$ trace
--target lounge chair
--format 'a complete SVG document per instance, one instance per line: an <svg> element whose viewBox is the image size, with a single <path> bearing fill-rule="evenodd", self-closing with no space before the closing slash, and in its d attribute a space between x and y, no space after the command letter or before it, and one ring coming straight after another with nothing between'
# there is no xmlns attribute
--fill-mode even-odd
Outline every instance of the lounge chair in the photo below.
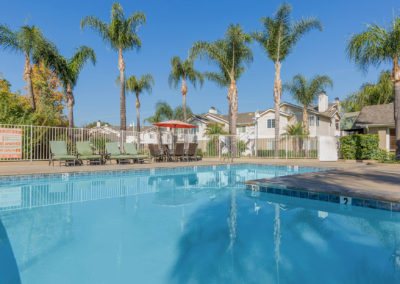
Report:
<svg viewBox="0 0 400 284"><path fill-rule="evenodd" d="M175 148L174 154L175 160L179 160L177 159L183 160L185 155L184 150L184 143L176 143Z"/></svg>
<svg viewBox="0 0 400 284"><path fill-rule="evenodd" d="M70 164L76 165L76 157L73 155L68 154L67 145L65 141L50 141L50 154L49 165L53 165L54 167L54 161L57 160L59 161L59 166L61 166L61 163L64 162L66 166L67 165L72 165Z"/></svg>
<svg viewBox="0 0 400 284"><path fill-rule="evenodd" d="M166 160L167 161L172 161L172 155L168 145L167 144L163 144L162 147L163 152L164 156L164 157Z"/></svg>
<svg viewBox="0 0 400 284"><path fill-rule="evenodd" d="M87 161L87 165L88 164L96 163L101 164L102 160L102 156L98 154L94 154L91 146L89 141L83 141L81 142L76 142L77 156L78 160L82 161L85 160Z"/></svg>
<svg viewBox="0 0 400 284"><path fill-rule="evenodd" d="M124 143L124 148L125 154L131 156L134 161L139 161L137 162L143 163L144 161L144 159L148 159L150 157L147 155L138 154L136 147L133 143Z"/></svg>
<svg viewBox="0 0 400 284"><path fill-rule="evenodd" d="M164 159L164 155L161 152L158 146L159 145L153 144L148 144L149 148L150 154L153 160L156 161L162 161Z"/></svg>
<svg viewBox="0 0 400 284"><path fill-rule="evenodd" d="M127 160L134 159L129 155L122 155L119 149L118 144L117 142L109 142L107 143L106 144L106 159L110 161L115 160L118 162L116 163L121 163L122 160Z"/></svg>
<svg viewBox="0 0 400 284"><path fill-rule="evenodd" d="M197 156L197 147L198 147L197 143L189 143L189 146L187 156L188 161L193 160L197 161L199 160Z"/></svg>

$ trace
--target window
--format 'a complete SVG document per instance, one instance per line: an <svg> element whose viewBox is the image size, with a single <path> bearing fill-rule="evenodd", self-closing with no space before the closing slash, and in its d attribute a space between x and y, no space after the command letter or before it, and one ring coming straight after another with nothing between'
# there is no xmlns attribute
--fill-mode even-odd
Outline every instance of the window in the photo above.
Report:
<svg viewBox="0 0 400 284"><path fill-rule="evenodd" d="M320 118L321 117L316 117L316 126L318 127L319 126Z"/></svg>
<svg viewBox="0 0 400 284"><path fill-rule="evenodd" d="M314 123L314 118L316 117L312 116L308 116L308 125L311 126L315 126Z"/></svg>
<svg viewBox="0 0 400 284"><path fill-rule="evenodd" d="M237 127L237 133L245 133L246 129L246 127L244 126L240 126L242 127Z"/></svg>
<svg viewBox="0 0 400 284"><path fill-rule="evenodd" d="M275 128L275 119L268 119L267 122L267 128Z"/></svg>

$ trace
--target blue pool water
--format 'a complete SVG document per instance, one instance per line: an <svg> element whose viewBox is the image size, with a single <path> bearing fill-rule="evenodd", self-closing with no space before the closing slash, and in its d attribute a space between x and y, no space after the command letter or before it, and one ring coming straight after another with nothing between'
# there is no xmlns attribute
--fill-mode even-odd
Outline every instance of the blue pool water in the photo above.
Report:
<svg viewBox="0 0 400 284"><path fill-rule="evenodd" d="M113 174L0 182L0 283L76 283L394 283L400 281L400 225L398 213L358 207L342 207L338 204L256 192L245 191L244 180L294 174L319 170L311 168L295 168L248 165L236 165L229 167L205 167L148 171Z"/></svg>

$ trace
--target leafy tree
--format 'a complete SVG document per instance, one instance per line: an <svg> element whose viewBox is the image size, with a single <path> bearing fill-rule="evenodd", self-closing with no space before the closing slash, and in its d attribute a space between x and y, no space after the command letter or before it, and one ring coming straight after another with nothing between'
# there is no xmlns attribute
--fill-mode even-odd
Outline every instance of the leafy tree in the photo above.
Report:
<svg viewBox="0 0 400 284"><path fill-rule="evenodd" d="M14 32L4 25L0 25L0 45L5 49L9 49L20 53L24 55L25 57L24 78L26 82L26 87L29 100L30 98L30 103L33 110L36 110L36 105L32 83L32 67L31 63L32 57L37 64L43 58L37 54L45 55L41 52L43 48L46 48L51 45L45 38L41 32L40 29L34 26L29 26L27 25L20 27L20 29Z"/></svg>
<svg viewBox="0 0 400 284"><path fill-rule="evenodd" d="M282 92L282 84L280 76L282 63L293 50L296 44L302 37L306 33L315 28L322 30L322 24L315 18L308 18L299 20L295 22L292 21L290 15L292 7L286 4L282 4L278 9L273 17L262 18L261 22L264 27L263 31L254 33L254 37L259 43L275 66L275 79L273 92L274 96L275 116L275 157L278 157L279 153L279 144L280 108Z"/></svg>
<svg viewBox="0 0 400 284"><path fill-rule="evenodd" d="M307 110L310 105L314 102L319 94L327 87L332 87L333 83L331 79L327 76L315 76L309 81L304 77L299 74L294 76L291 82L283 85L283 89L288 91L293 97L296 101L303 105L303 117L302 122L306 133L309 133L308 118Z"/></svg>
<svg viewBox="0 0 400 284"><path fill-rule="evenodd" d="M134 76L132 76L127 80L126 85L126 89L136 95L136 99L137 121L137 125L138 141L138 145L140 145L140 106L139 95L145 91L150 92L152 91L152 88L154 84L154 79L152 75L151 74L147 74L142 76L138 79Z"/></svg>
<svg viewBox="0 0 400 284"><path fill-rule="evenodd" d="M36 103L36 111L34 114L34 124L38 125L55 126L67 126L66 118L63 112L65 105L66 98L65 93L62 87L62 84L56 73L53 72L43 63L32 65L32 84Z"/></svg>
<svg viewBox="0 0 400 284"><path fill-rule="evenodd" d="M190 58L206 58L218 67L218 72L210 72L204 73L205 77L223 87L229 87L227 97L229 101L229 134L236 135L236 129L238 110L237 92L236 82L245 71L245 64L249 65L253 59L253 54L249 46L252 40L251 36L244 32L242 28L239 24L235 25L230 24L223 39L217 40L213 42L197 41L192 47L190 51ZM236 139L233 139L231 146L231 151L235 156L236 150Z"/></svg>
<svg viewBox="0 0 400 284"><path fill-rule="evenodd" d="M33 120L33 115L30 109L29 101L18 93L14 93L10 91L11 85L5 78L0 78L0 124L31 124Z"/></svg>
<svg viewBox="0 0 400 284"><path fill-rule="evenodd" d="M187 86L186 81L190 81L195 88L198 81L201 85L204 80L204 76L199 72L194 69L194 65L192 59L187 59L183 61L178 57L176 56L171 59L171 67L172 69L170 73L168 78L168 82L170 87L173 85L176 90L180 81L182 82L181 89L183 100L183 105L182 103L183 111L183 121L187 123L187 117L188 117L186 108L186 104Z"/></svg>
<svg viewBox="0 0 400 284"><path fill-rule="evenodd" d="M223 124L215 123L209 123L206 128L205 135L208 136L209 140L207 143L206 147L207 153L209 156L214 156L218 154L220 145L219 135L228 135L228 134L224 129L224 128ZM240 142L239 145L240 147Z"/></svg>
<svg viewBox="0 0 400 284"><path fill-rule="evenodd" d="M389 27L379 26L378 24L366 25L367 29L365 31L358 34L354 34L350 39L346 50L349 57L352 60L361 68L365 70L371 65L379 66L383 62L392 64L393 66L391 78L394 86L394 115L396 134L396 160L400 160L400 68L399 64L400 50L400 16L394 18L392 23Z"/></svg>
<svg viewBox="0 0 400 284"><path fill-rule="evenodd" d="M370 83L366 83L361 86L360 90L354 93L349 95L342 101L341 105L345 112L350 112L360 111L364 106L384 104L390 103L394 101L394 89L393 84L391 80L391 76L392 76L390 71L382 71L376 84Z"/></svg>
<svg viewBox="0 0 400 284"><path fill-rule="evenodd" d="M135 49L137 50L141 48L141 41L137 33L140 26L146 22L145 14L138 12L133 13L127 19L125 16L122 7L119 3L115 2L112 6L111 11L111 19L109 24L103 22L98 18L94 16L89 16L82 19L81 24L82 29L87 26L98 32L100 36L106 43L110 45L112 49L118 52L119 56L119 62L118 67L120 71L120 126L121 130L126 130L126 108L125 85L125 62L123 58L123 52L128 50Z"/></svg>

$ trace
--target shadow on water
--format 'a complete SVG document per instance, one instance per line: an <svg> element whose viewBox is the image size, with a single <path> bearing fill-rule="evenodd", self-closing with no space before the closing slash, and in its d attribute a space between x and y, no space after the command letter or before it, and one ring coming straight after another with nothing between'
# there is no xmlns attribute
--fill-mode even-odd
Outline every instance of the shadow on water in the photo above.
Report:
<svg viewBox="0 0 400 284"><path fill-rule="evenodd" d="M5 229L0 218L0 283L8 284L21 283L18 269L15 257Z"/></svg>
<svg viewBox="0 0 400 284"><path fill-rule="evenodd" d="M170 273L168 283L319 283L327 281L329 283L399 283L400 263L400 229L398 216L392 218L388 212L373 211L374 215L365 208L342 211L334 204L325 205L320 202L309 200L296 200L292 198L281 197L271 202L270 194L262 194L256 198L242 194L242 190L226 188L224 197L203 205L190 215L184 232L177 243L177 257ZM318 205L320 209L310 209L309 203Z"/></svg>

